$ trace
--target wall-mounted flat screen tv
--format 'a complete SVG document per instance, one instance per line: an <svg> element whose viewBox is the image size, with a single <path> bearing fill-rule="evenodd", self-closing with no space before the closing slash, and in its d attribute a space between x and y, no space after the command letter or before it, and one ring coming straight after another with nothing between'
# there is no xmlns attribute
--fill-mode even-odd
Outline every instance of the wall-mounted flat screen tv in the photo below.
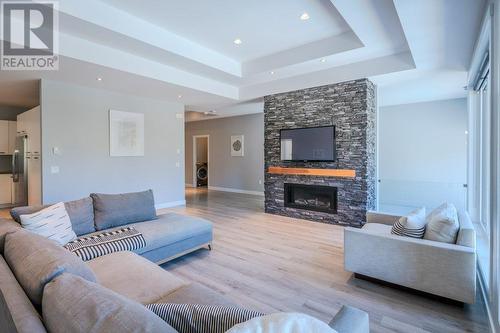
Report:
<svg viewBox="0 0 500 333"><path fill-rule="evenodd" d="M286 161L335 161L336 157L335 140L335 126L324 126L322 127L301 128L291 129L283 129L280 131L281 151L281 160Z"/></svg>

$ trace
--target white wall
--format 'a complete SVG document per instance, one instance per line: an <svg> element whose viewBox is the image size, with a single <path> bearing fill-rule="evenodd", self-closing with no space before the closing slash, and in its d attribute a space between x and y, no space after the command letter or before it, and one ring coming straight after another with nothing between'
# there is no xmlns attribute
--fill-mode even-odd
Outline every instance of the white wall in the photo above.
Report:
<svg viewBox="0 0 500 333"><path fill-rule="evenodd" d="M253 193L264 193L264 115L261 113L241 116L190 122L186 123L186 136L185 140L186 152L186 161L185 166L186 184L193 184L193 135L209 135L209 178L209 188L220 188L238 191L247 191ZM239 135L244 134L244 157L232 157L230 151L230 135Z"/></svg>
<svg viewBox="0 0 500 333"><path fill-rule="evenodd" d="M141 98L59 82L42 80L41 88L43 203L71 200L87 196L92 192L117 193L153 189L157 205L182 203L184 199L184 119L177 119L176 114L184 112L184 106L180 104ZM145 113L145 155L140 157L109 157L109 108L123 111ZM58 166L61 171L56 174L51 173L51 166ZM59 147L61 154L56 156L53 152L53 147Z"/></svg>
<svg viewBox="0 0 500 333"><path fill-rule="evenodd" d="M444 201L450 201L463 208L465 207L466 191L463 186L466 182L467 150L467 101L466 98L383 107L379 109L379 170L380 185L379 200L381 210L396 210L420 206L432 208Z"/></svg>

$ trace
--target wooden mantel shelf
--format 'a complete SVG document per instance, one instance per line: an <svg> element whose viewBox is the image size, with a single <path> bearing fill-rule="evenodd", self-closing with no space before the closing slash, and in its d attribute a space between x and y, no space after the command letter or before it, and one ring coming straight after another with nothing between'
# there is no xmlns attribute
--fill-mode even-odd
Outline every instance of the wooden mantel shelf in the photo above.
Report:
<svg viewBox="0 0 500 333"><path fill-rule="evenodd" d="M268 167L268 173L275 174L301 175L334 177L353 178L356 176L355 170L341 169L324 169L302 168L298 168L276 167Z"/></svg>

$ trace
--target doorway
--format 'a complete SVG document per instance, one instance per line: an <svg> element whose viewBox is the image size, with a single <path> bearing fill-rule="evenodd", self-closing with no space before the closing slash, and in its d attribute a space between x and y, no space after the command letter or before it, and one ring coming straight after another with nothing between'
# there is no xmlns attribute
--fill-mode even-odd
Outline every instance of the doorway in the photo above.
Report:
<svg viewBox="0 0 500 333"><path fill-rule="evenodd" d="M193 138L193 187L209 187L209 135L194 135Z"/></svg>

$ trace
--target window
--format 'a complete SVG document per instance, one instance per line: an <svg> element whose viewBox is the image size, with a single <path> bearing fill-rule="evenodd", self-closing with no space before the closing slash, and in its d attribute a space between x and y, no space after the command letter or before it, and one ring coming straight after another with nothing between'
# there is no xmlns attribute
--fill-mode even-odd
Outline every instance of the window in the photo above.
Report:
<svg viewBox="0 0 500 333"><path fill-rule="evenodd" d="M490 219L491 207L491 147L492 143L491 126L492 114L491 116L490 73L490 61L488 52L486 52L473 84L474 91L469 95L470 118L469 130L469 145L473 148L469 150L469 173L473 174L469 177L470 193L468 206L471 217L475 223L477 234L478 260L480 272L484 286L488 289L490 273L491 241L491 223Z"/></svg>

